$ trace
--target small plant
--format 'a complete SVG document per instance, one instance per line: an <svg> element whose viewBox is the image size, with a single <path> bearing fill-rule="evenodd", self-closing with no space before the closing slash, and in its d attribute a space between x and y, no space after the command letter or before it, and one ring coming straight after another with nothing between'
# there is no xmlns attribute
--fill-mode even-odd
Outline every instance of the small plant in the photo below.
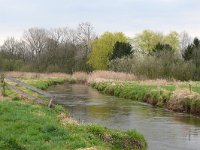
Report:
<svg viewBox="0 0 200 150"><path fill-rule="evenodd" d="M64 107L60 105L56 105L54 109L57 113L61 113L66 112L65 108Z"/></svg>
<svg viewBox="0 0 200 150"><path fill-rule="evenodd" d="M11 99L14 101L20 101L20 98L17 96L16 96Z"/></svg>

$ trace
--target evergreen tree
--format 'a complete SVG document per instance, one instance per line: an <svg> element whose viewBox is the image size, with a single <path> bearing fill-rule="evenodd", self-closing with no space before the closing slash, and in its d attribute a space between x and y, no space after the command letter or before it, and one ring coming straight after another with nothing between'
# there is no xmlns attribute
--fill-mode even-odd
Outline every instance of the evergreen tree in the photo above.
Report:
<svg viewBox="0 0 200 150"><path fill-rule="evenodd" d="M188 61L194 58L195 60L195 54L199 51L198 50L200 47L200 40L197 38L195 38L192 44L189 45L185 50L183 54L183 56L184 60ZM195 53L194 55L194 50L195 52Z"/></svg>
<svg viewBox="0 0 200 150"><path fill-rule="evenodd" d="M116 42L114 46L113 51L111 55L110 60L112 60L118 58L122 58L123 56L127 56L131 54L132 54L132 47L129 43L121 42Z"/></svg>

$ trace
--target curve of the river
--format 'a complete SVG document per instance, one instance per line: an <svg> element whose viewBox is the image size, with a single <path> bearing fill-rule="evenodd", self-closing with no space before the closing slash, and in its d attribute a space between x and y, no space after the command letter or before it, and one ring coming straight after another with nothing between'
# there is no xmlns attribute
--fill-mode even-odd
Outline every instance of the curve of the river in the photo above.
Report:
<svg viewBox="0 0 200 150"><path fill-rule="evenodd" d="M179 113L174 113L163 109L155 108L145 104L135 102L131 100L123 99L110 96L103 95L98 92L90 87L85 85L73 84L66 84L60 85L51 86L48 90L49 93L57 94L56 103L64 105L75 119L82 122L87 123L93 123L102 125L111 128L126 130L129 129L136 129L144 135L147 140L149 150L200 150L200 118L195 117L190 115Z"/></svg>

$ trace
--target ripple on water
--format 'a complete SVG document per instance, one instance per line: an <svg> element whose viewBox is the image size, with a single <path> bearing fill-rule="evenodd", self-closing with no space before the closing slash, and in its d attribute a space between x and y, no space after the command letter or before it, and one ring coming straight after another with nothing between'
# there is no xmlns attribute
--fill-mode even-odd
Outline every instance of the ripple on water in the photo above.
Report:
<svg viewBox="0 0 200 150"><path fill-rule="evenodd" d="M56 102L65 106L76 119L84 121L86 123L95 123L103 125L112 128L120 129L124 130L131 129L136 129L144 135L147 140L149 150L200 150L200 118L195 117L187 114L170 112L163 109L158 108L154 108L148 104L140 103L131 100L127 100L110 96L106 96L99 93L95 90L87 86L83 85L72 85L66 84L64 85L57 85L49 88L48 91L55 94L60 94L61 96L56 98Z"/></svg>

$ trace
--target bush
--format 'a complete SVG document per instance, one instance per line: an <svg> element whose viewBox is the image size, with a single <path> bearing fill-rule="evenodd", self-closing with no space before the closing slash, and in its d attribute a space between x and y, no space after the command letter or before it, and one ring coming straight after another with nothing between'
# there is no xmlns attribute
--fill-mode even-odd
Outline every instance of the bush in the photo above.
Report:
<svg viewBox="0 0 200 150"><path fill-rule="evenodd" d="M196 69L195 65L191 62L186 62L182 59L176 55L167 51L168 52L162 53L160 51L159 55L136 55L132 57L124 57L126 58L112 60L109 65L110 70L122 72L126 72L135 74L137 77L144 78L156 79L163 78L168 79L189 80L190 80L194 79L194 75L196 71Z"/></svg>

